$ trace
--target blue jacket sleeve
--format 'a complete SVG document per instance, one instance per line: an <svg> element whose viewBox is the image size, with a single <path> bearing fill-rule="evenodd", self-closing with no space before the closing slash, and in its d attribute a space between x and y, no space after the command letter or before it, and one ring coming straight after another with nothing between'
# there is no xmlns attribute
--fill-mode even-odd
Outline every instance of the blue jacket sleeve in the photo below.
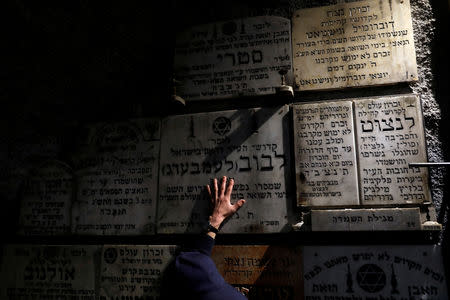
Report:
<svg viewBox="0 0 450 300"><path fill-rule="evenodd" d="M186 292L185 296L190 296L194 299L203 299L220 300L248 299L225 281L218 271L210 256L214 245L214 239L206 235L201 235L192 240L191 244L182 250L175 260L175 265L176 275L180 285Z"/></svg>

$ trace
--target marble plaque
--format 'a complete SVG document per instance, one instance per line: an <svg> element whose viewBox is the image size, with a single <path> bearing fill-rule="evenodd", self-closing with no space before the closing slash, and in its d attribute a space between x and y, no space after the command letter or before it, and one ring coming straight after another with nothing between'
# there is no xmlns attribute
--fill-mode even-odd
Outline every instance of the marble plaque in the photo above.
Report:
<svg viewBox="0 0 450 300"><path fill-rule="evenodd" d="M292 21L293 43L293 63L295 82L298 89L303 90L332 89L350 87L386 84L398 82L413 81L418 79L410 6L410 0L398 1L387 1L366 0L320 7L297 10L293 15Z"/></svg>
<svg viewBox="0 0 450 300"><path fill-rule="evenodd" d="M46 246L16 245L8 245L3 248L3 263L1 267L1 276L0 299L58 299L91 300L95 299L96 268L95 259L96 254L99 250L99 246Z"/></svg>
<svg viewBox="0 0 450 300"><path fill-rule="evenodd" d="M366 205L389 204L406 204L427 202L431 200L428 182L428 168L409 167L409 163L418 162L426 162L427 158L420 99L414 95L403 95L399 96L373 99L363 99L355 100L355 115L359 162L361 203Z"/></svg>
<svg viewBox="0 0 450 300"><path fill-rule="evenodd" d="M71 217L71 210L74 187L73 171L68 165L62 162L54 160L50 160L37 167L26 180L20 192L21 201L19 234L28 235L58 235L70 233Z"/></svg>
<svg viewBox="0 0 450 300"><path fill-rule="evenodd" d="M307 104L298 104L293 107L294 140L297 192L297 204L311 206L331 206L354 205L359 204L357 181L357 173L352 102L347 100L338 102L327 102Z"/></svg>
<svg viewBox="0 0 450 300"><path fill-rule="evenodd" d="M147 246L142 245L138 246L134 245L104 245L102 253L102 259L100 281L100 298L105 299L159 299L162 276L165 269L171 261L175 250L175 246L161 246L157 245Z"/></svg>
<svg viewBox="0 0 450 300"><path fill-rule="evenodd" d="M77 200L74 204L72 226L74 234L111 235L130 235L151 234L155 233L155 220L157 191L160 125L159 120L151 119L139 119L126 122L94 125L89 128L85 140L85 145L78 152L75 158L76 174L78 183Z"/></svg>
<svg viewBox="0 0 450 300"><path fill-rule="evenodd" d="M359 231L408 230L421 230L420 212L419 208L381 208L379 209L347 209L325 210L311 210L311 217L312 231Z"/></svg>
<svg viewBox="0 0 450 300"><path fill-rule="evenodd" d="M261 16L195 26L178 34L176 40L174 63L175 78L182 83L176 92L186 100L199 100L236 97L241 96L274 94L281 83L280 70L287 70L286 83L292 85L291 32L290 20L275 16Z"/></svg>
<svg viewBox="0 0 450 300"><path fill-rule="evenodd" d="M382 299L397 300L408 299L412 300L427 299L433 300L448 299L441 248L433 245L403 245L399 246L385 245L371 245L367 246L310 246L304 247L303 259L304 267L304 287L305 299L315 299L319 300L334 299Z"/></svg>
<svg viewBox="0 0 450 300"><path fill-rule="evenodd" d="M158 233L194 233L202 230L209 215L210 200L206 197L206 185L211 183L213 178L232 177L235 181L232 197L232 203L242 198L247 199L245 205L226 223L221 232L228 233L266 233L279 232L289 228L292 205L289 185L290 161L289 149L288 116L289 106L274 108L261 108L172 116L162 120L161 157L159 187L158 220L157 227Z"/></svg>
<svg viewBox="0 0 450 300"><path fill-rule="evenodd" d="M300 247L274 246L215 246L211 256L216 265L218 270L224 278L226 282L236 287L242 291L248 290L248 299L290 299L294 300L299 299L303 299L303 277L301 272L302 268L302 256Z"/></svg>

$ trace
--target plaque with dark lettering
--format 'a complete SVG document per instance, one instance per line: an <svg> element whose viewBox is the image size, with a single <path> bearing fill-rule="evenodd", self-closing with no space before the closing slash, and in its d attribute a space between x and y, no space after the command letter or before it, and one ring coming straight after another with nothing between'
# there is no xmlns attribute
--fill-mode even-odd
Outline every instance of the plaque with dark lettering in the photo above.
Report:
<svg viewBox="0 0 450 300"><path fill-rule="evenodd" d="M236 97L241 96L273 94L282 83L280 71L286 71L286 84L292 84L291 35L290 20L275 16L261 16L195 26L178 34L176 40L174 64L175 77L182 85L177 89L177 93L187 100L199 100Z"/></svg>
<svg viewBox="0 0 450 300"><path fill-rule="evenodd" d="M293 64L296 87L301 90L333 89L338 88L386 84L400 82L414 81L418 79L410 6L410 0L398 1L387 1L366 0L327 6L297 10L294 14L292 19L293 45Z"/></svg>
<svg viewBox="0 0 450 300"><path fill-rule="evenodd" d="M351 101L342 101L338 102L330 102L299 104L293 106L294 141L297 190L297 204L309 206L331 206L354 205L359 204L354 130L353 125L353 110Z"/></svg>
<svg viewBox="0 0 450 300"><path fill-rule="evenodd" d="M162 276L166 268L172 260L176 247L174 246L162 246L156 245L148 246L142 245L138 246L134 245L103 245L99 295L102 299L159 299Z"/></svg>
<svg viewBox="0 0 450 300"><path fill-rule="evenodd" d="M367 246L304 246L303 261L304 287L305 299L316 299L320 300L331 299L421 299L439 300L448 298L441 247L433 245L406 245L402 246L382 245L371 245Z"/></svg>
<svg viewBox="0 0 450 300"><path fill-rule="evenodd" d="M37 246L25 245L8 245L3 248L3 263L1 267L1 276L0 299L95 299L96 269L95 259L94 258L99 250L100 246L47 246L41 245Z"/></svg>
<svg viewBox="0 0 450 300"><path fill-rule="evenodd" d="M273 108L261 108L172 116L162 120L162 128L157 233L191 233L200 232L208 219L210 201L206 195L205 187L214 178L225 176L234 178L235 183L231 199L233 203L242 198L248 202L230 219L220 232L231 233L271 233L286 230L292 222L292 197L289 193L290 177L289 132L288 134L289 119L288 114L289 106Z"/></svg>
<svg viewBox="0 0 450 300"><path fill-rule="evenodd" d="M52 160L43 163L30 173L32 174L26 180L20 192L21 202L19 233L26 235L58 235L70 233L71 217L71 210L74 188L73 170L66 164L60 161Z"/></svg>
<svg viewBox="0 0 450 300"><path fill-rule="evenodd" d="M428 182L428 172L427 168L409 167L409 163L420 162L426 162L427 159L420 99L414 95L399 96L373 99L365 99L355 100L355 111L358 147L361 203L366 205L389 204L407 204L427 202L431 200Z"/></svg>
<svg viewBox="0 0 450 300"><path fill-rule="evenodd" d="M130 235L151 234L155 233L155 222L159 148L159 120L151 119L139 119L126 122L93 125L89 128L84 146L78 152L74 160L78 184L77 199L73 208L72 229L75 234L111 235Z"/></svg>
<svg viewBox="0 0 450 300"><path fill-rule="evenodd" d="M218 270L224 278L226 282L234 286L243 293L247 295L248 299L293 299L291 300L303 299L302 253L299 247L275 246L238 246L215 246L211 256L216 265Z"/></svg>

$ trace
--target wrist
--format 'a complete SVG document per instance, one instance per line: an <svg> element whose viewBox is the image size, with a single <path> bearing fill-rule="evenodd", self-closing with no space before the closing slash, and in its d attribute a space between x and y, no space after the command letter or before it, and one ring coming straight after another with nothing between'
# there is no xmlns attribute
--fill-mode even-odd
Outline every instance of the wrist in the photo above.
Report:
<svg viewBox="0 0 450 300"><path fill-rule="evenodd" d="M224 219L216 216L210 216L209 219L210 224L217 229L219 229L219 228L222 223Z"/></svg>

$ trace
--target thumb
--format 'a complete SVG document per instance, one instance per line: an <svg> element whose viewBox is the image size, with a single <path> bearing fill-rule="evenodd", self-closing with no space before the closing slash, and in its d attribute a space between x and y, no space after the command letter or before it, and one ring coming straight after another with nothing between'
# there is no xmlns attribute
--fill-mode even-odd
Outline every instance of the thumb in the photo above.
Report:
<svg viewBox="0 0 450 300"><path fill-rule="evenodd" d="M236 211L242 207L246 201L243 199L241 199L238 201L233 205L236 210Z"/></svg>

